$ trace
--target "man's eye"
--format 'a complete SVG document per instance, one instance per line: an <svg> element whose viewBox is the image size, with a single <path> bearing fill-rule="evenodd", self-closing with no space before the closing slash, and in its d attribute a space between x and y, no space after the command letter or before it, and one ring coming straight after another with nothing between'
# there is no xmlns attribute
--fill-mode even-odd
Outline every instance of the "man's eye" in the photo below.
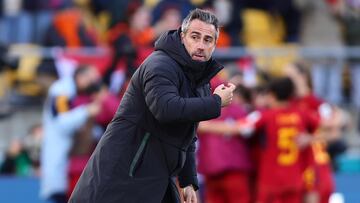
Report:
<svg viewBox="0 0 360 203"><path fill-rule="evenodd" d="M208 38L206 39L205 40L206 43L211 43L212 41L212 39Z"/></svg>
<svg viewBox="0 0 360 203"><path fill-rule="evenodd" d="M192 39L197 39L199 37L195 36L191 36Z"/></svg>

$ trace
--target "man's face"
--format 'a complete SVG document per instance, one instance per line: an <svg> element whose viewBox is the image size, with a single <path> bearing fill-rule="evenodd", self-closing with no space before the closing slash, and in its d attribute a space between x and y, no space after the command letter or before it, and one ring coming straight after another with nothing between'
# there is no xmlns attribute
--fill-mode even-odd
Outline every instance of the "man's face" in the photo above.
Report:
<svg viewBox="0 0 360 203"><path fill-rule="evenodd" d="M214 50L215 50L216 42L215 36L216 32L215 26L211 24L206 23L197 19L191 21L187 30L186 33L182 32L181 35L182 42L184 45L187 51L193 60L198 61L204 62L209 60Z"/></svg>

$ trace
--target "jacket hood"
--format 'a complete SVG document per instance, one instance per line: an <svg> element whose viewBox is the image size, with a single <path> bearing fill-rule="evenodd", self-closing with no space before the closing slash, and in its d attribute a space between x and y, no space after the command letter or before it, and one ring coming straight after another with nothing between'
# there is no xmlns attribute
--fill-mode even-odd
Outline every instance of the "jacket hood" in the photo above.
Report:
<svg viewBox="0 0 360 203"><path fill-rule="evenodd" d="M211 78L215 76L223 67L223 66L211 57L207 62L201 62L193 60L185 48L181 41L180 34L181 30L180 28L177 30L171 30L162 34L155 43L155 50L160 50L165 52L179 64L187 75L193 79L196 84L202 83L201 84L209 82Z"/></svg>

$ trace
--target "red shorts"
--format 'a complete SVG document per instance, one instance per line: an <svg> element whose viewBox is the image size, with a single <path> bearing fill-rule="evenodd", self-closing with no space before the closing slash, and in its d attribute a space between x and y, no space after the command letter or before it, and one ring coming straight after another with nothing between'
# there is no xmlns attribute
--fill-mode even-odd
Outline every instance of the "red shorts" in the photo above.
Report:
<svg viewBox="0 0 360 203"><path fill-rule="evenodd" d="M259 184L258 183L257 188L256 203L301 203L303 198L303 193L301 189L297 190L279 190L279 188L274 187L270 187Z"/></svg>
<svg viewBox="0 0 360 203"><path fill-rule="evenodd" d="M215 177L206 177L205 186L205 198L207 203L250 203L249 177L249 173L241 171L230 171L225 173L224 173Z"/></svg>

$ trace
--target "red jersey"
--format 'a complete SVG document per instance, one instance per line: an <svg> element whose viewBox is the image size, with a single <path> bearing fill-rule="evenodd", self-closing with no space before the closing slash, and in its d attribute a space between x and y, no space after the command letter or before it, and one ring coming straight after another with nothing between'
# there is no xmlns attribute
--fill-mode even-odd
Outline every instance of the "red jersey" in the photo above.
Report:
<svg viewBox="0 0 360 203"><path fill-rule="evenodd" d="M324 101L317 97L313 94L307 94L309 95L300 98L296 98L292 100L291 105L295 106L293 107L299 109L302 111L306 111L307 112L316 119L320 119L320 116L318 110L320 106L320 105L324 103Z"/></svg>
<svg viewBox="0 0 360 203"><path fill-rule="evenodd" d="M324 101L317 97L313 94L309 94L306 96L304 96L300 98L295 98L292 102L292 104L298 107L298 108L315 111L317 112L319 107Z"/></svg>
<svg viewBox="0 0 360 203"><path fill-rule="evenodd" d="M270 109L263 112L260 119L256 123L256 129L264 134L265 141L262 143L261 152L259 163L258 179L259 187L262 187L262 190L271 191L274 193L291 190L301 190L303 185L302 173L304 169L304 164L310 154L310 148L303 150L299 149L295 142L296 138L300 133L304 133L315 130L318 124L318 120L316 120L312 117L296 108L289 106L284 108Z"/></svg>

